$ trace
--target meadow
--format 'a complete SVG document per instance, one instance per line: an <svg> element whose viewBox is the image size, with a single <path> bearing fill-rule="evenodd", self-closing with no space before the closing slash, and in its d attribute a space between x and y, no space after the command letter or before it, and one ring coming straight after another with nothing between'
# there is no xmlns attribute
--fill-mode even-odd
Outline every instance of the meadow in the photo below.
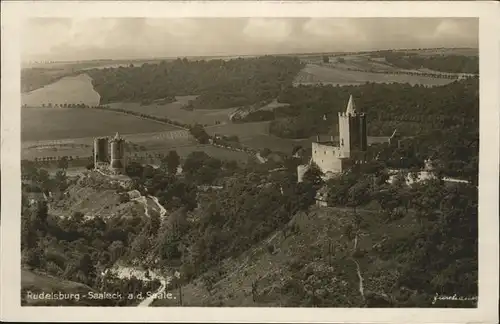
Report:
<svg viewBox="0 0 500 324"><path fill-rule="evenodd" d="M353 71L332 67L316 65L317 64L308 64L297 76L294 82L294 85L306 84L328 84L341 86L348 85L360 85L368 82L379 83L407 83L412 85L419 84L430 86L437 86L450 83L455 80L449 79L444 79L421 76L413 75L401 75L365 72ZM361 68L357 62L357 67L353 66L352 68ZM346 67L351 65L345 65Z"/></svg>
<svg viewBox="0 0 500 324"><path fill-rule="evenodd" d="M189 102L197 97L195 94L191 96L177 96L175 102L162 105L158 104L144 105L137 103L114 103L108 104L109 107L123 109L129 111L138 112L157 117L165 117L171 120L187 124L192 124L213 125L217 122L224 123L229 122L229 114L235 109L205 109L191 110L183 109Z"/></svg>
<svg viewBox="0 0 500 324"><path fill-rule="evenodd" d="M70 108L21 108L21 141L52 140L92 137L101 136L109 136L116 133L125 134L144 133L177 130L178 128L172 126L149 120L142 119L125 114L108 111L96 110L88 108L84 109Z"/></svg>
<svg viewBox="0 0 500 324"><path fill-rule="evenodd" d="M84 73L77 76L68 76L48 85L26 93L22 93L21 98L21 104L30 107L39 107L58 104L78 104L82 103L91 106L95 106L99 104L100 96L93 88L90 77Z"/></svg>

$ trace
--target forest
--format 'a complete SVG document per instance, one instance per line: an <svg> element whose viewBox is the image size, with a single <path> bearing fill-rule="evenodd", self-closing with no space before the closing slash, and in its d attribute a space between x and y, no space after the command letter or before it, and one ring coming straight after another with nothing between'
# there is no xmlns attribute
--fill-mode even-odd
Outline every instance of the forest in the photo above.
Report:
<svg viewBox="0 0 500 324"><path fill-rule="evenodd" d="M101 96L101 104L106 104L114 102L151 102L156 100L178 96L195 94L199 96L189 104L188 109L218 109L242 106L269 99L274 99L283 88L291 84L295 76L303 66L299 59L290 57L263 56L258 58L246 59L189 61L185 59L178 59L171 62L163 61L158 64L150 64L146 63L140 66L97 69L89 70L88 74L92 77L94 88Z"/></svg>

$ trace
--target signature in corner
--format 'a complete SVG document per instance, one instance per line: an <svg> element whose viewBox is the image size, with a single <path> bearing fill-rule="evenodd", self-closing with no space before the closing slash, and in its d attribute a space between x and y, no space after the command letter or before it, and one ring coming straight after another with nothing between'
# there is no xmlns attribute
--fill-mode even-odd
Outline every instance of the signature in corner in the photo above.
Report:
<svg viewBox="0 0 500 324"><path fill-rule="evenodd" d="M434 305L438 300L443 300L462 301L477 301L478 297L477 296L473 296L469 297L458 296L455 294L451 296L445 296L447 295L441 296L436 293L433 300L432 304Z"/></svg>

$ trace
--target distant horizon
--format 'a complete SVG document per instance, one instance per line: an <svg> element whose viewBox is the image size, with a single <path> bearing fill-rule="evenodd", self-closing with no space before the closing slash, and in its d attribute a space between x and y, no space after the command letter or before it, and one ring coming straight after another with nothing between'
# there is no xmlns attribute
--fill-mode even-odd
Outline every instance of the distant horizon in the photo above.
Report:
<svg viewBox="0 0 500 324"><path fill-rule="evenodd" d="M278 55L371 51L391 49L442 48L477 48L479 44L479 24L477 18L388 18L318 18L314 17L282 18L139 18L49 18L30 18L22 26L21 57L23 62L67 62L114 59L119 60L130 60L187 57L216 57Z"/></svg>
<svg viewBox="0 0 500 324"><path fill-rule="evenodd" d="M355 51L336 51L314 52L291 52L287 53L283 52L254 54L240 54L236 53L234 54L208 55L192 55L147 57L127 58L101 58L78 60L33 60L20 62L23 64L53 64L76 63L108 61L126 61L133 62L131 61L164 60L173 60L187 58L185 59L200 58L230 58L247 57L272 56L290 56L297 55L295 56L318 55L331 55L349 53L370 53L382 51L418 51L448 49L462 49L479 50L479 47L470 47L461 46L457 47L433 47L411 48L407 47L401 48L391 48L371 49Z"/></svg>

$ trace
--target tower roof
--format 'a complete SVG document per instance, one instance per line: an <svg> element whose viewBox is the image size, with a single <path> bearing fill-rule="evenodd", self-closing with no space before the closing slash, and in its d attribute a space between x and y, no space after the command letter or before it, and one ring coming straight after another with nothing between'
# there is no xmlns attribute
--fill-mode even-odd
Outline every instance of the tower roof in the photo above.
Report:
<svg viewBox="0 0 500 324"><path fill-rule="evenodd" d="M121 138L118 132L117 131L115 135L112 139L112 141L120 141L121 139Z"/></svg>
<svg viewBox="0 0 500 324"><path fill-rule="evenodd" d="M347 106L346 113L354 114L356 113L356 109L352 95L350 95L349 100Z"/></svg>

